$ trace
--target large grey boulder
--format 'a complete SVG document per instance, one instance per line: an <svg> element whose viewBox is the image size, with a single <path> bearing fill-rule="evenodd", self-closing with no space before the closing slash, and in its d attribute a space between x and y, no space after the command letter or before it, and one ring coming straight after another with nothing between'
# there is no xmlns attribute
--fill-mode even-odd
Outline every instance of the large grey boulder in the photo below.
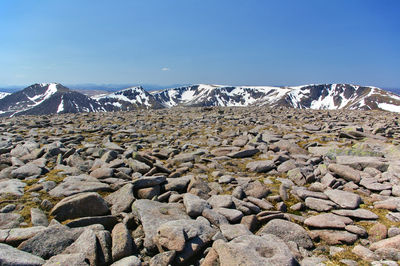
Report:
<svg viewBox="0 0 400 266"><path fill-rule="evenodd" d="M158 229L160 225L169 221L184 219L190 220L190 217L186 213L185 209L183 205L178 203L163 203L155 201L145 199L141 199L135 201L132 205L132 211L136 217L142 225L145 234L144 245L146 248L153 249L155 248L155 244L153 239L156 234Z"/></svg>
<svg viewBox="0 0 400 266"><path fill-rule="evenodd" d="M61 253L69 246L79 237L82 232L82 230L69 229L69 228L65 226L55 225L57 226L52 226L44 230L37 234L33 237L21 243L18 248L23 251L28 252L43 258L44 259L48 259L51 257Z"/></svg>
<svg viewBox="0 0 400 266"><path fill-rule="evenodd" d="M0 265L9 266L37 266L42 265L46 262L42 258L20 250L5 244L0 244Z"/></svg>
<svg viewBox="0 0 400 266"><path fill-rule="evenodd" d="M215 241L212 246L218 255L219 261L221 266L235 266L244 265L248 266L271 265L278 265L287 266L298 265L298 263L287 246L282 239L270 234L266 234L261 236L247 235L238 237L229 242L225 242L222 240Z"/></svg>
<svg viewBox="0 0 400 266"><path fill-rule="evenodd" d="M287 242L291 241L295 242L298 246L303 248L310 249L314 247L313 243L309 235L305 229L299 225L285 220L275 219L268 222L258 233L259 235L266 234L272 234L282 239Z"/></svg>
<svg viewBox="0 0 400 266"><path fill-rule="evenodd" d="M51 209L50 215L54 216L57 220L62 221L69 219L92 216L101 216L109 213L108 203L97 193L93 192L83 193L65 198L56 204L52 210Z"/></svg>

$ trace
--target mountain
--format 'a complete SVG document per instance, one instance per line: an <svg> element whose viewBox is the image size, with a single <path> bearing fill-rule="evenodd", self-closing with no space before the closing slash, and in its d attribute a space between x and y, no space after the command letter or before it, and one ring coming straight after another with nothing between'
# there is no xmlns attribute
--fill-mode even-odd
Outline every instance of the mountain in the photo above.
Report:
<svg viewBox="0 0 400 266"><path fill-rule="evenodd" d="M107 95L103 95L92 97L95 99L108 111L126 111L136 109L157 109L165 107L161 103L156 100L153 95L146 91L140 86L138 87L133 87L129 88L116 92Z"/></svg>
<svg viewBox="0 0 400 266"><path fill-rule="evenodd" d="M365 110L383 110L400 112L400 96L390 92L374 87L369 87L346 84L325 84L321 85L311 85L296 87L288 93L280 104L295 108L306 109L327 109L331 110L336 109Z"/></svg>
<svg viewBox="0 0 400 266"><path fill-rule="evenodd" d="M176 106L201 107L220 106L266 106L277 107L282 106L290 108L309 109L326 109L333 110L338 109L361 110L383 110L395 112L400 112L400 96L393 93L375 87L346 84L321 84L292 87L248 86L237 86L207 85L203 84L186 86L149 92L140 86L127 88L116 92L90 97L79 92L70 90L59 83L43 83L32 85L20 91L0 97L0 116L31 115L90 112L103 112L126 111L138 109L151 109L170 108Z"/></svg>
<svg viewBox="0 0 400 266"><path fill-rule="evenodd" d="M56 83L44 83L40 84L34 84L20 91L8 95L1 99L0 100L0 116L30 115L53 114L60 113L96 112L104 111L101 105L95 100L80 93L72 91L60 84Z"/></svg>
<svg viewBox="0 0 400 266"><path fill-rule="evenodd" d="M350 109L373 110L383 110L400 112L400 96L390 92L374 87L369 87L346 84L332 84L308 85L293 87L272 87L250 86L237 86L207 85L202 84L169 89L152 93L154 98L166 107L181 106L239 106L258 105L281 106L304 109Z"/></svg>

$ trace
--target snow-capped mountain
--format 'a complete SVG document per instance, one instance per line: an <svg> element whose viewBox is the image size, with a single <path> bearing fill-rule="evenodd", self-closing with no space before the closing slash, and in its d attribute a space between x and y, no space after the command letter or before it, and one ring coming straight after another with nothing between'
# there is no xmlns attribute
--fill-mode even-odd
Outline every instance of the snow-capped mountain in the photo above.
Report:
<svg viewBox="0 0 400 266"><path fill-rule="evenodd" d="M201 84L162 90L149 93L141 87L133 87L108 94L95 96L91 98L79 92L72 91L58 83L43 83L30 86L21 91L7 95L0 100L0 116L5 116L89 112L126 111L137 109L149 109L170 108L176 106L253 106L269 106L274 107L283 106L291 108L308 109L319 109L382 110L400 112L400 96L378 88L346 84L325 84L290 87L254 86L230 86Z"/></svg>
<svg viewBox="0 0 400 266"><path fill-rule="evenodd" d="M284 96L288 91L290 90L276 87L261 87L233 86L211 85L199 84L201 85L195 85L184 87L169 89L154 93L153 95L157 101L167 107L171 107L179 105L188 106L247 106L262 101L269 104L273 104Z"/></svg>
<svg viewBox="0 0 400 266"><path fill-rule="evenodd" d="M109 94L92 97L96 100L108 111L126 111L140 108L151 109L163 108L164 106L157 101L150 93L146 91L140 86L138 87L133 87L129 88Z"/></svg>
<svg viewBox="0 0 400 266"><path fill-rule="evenodd" d="M0 115L3 116L28 115L48 114L65 113L92 112L105 111L97 101L77 92L72 91L60 84L56 83L43 83L41 84L34 84L22 90L6 96L0 100Z"/></svg>
<svg viewBox="0 0 400 266"><path fill-rule="evenodd" d="M334 84L308 85L292 87L239 86L206 85L202 84L169 89L153 93L154 98L166 107L171 107L179 105L188 106L238 106L259 105L282 106L305 109L351 109L400 111L400 97L394 94L375 87L368 87L346 84Z"/></svg>

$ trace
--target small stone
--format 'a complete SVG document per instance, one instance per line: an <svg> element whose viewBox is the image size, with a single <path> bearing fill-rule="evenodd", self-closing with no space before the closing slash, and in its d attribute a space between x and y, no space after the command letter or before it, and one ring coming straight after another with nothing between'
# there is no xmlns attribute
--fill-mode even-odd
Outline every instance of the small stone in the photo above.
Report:
<svg viewBox="0 0 400 266"><path fill-rule="evenodd" d="M44 212L37 208L31 208L31 221L34 226L48 226L49 223L47 217Z"/></svg>
<svg viewBox="0 0 400 266"><path fill-rule="evenodd" d="M369 238L372 242L376 242L386 238L387 236L387 227L384 225L380 223L375 223L368 231Z"/></svg>

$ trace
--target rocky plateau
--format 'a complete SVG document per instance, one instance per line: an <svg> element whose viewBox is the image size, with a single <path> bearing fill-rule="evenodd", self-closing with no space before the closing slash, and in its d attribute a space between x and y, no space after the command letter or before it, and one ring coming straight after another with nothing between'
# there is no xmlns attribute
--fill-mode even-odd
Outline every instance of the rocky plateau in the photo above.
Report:
<svg viewBox="0 0 400 266"><path fill-rule="evenodd" d="M0 119L0 265L220 265L397 265L400 260L400 137L399 114L381 111L296 109L283 107L251 106L247 107L177 107L151 110L141 109L124 112L96 112L34 116L24 115Z"/></svg>

